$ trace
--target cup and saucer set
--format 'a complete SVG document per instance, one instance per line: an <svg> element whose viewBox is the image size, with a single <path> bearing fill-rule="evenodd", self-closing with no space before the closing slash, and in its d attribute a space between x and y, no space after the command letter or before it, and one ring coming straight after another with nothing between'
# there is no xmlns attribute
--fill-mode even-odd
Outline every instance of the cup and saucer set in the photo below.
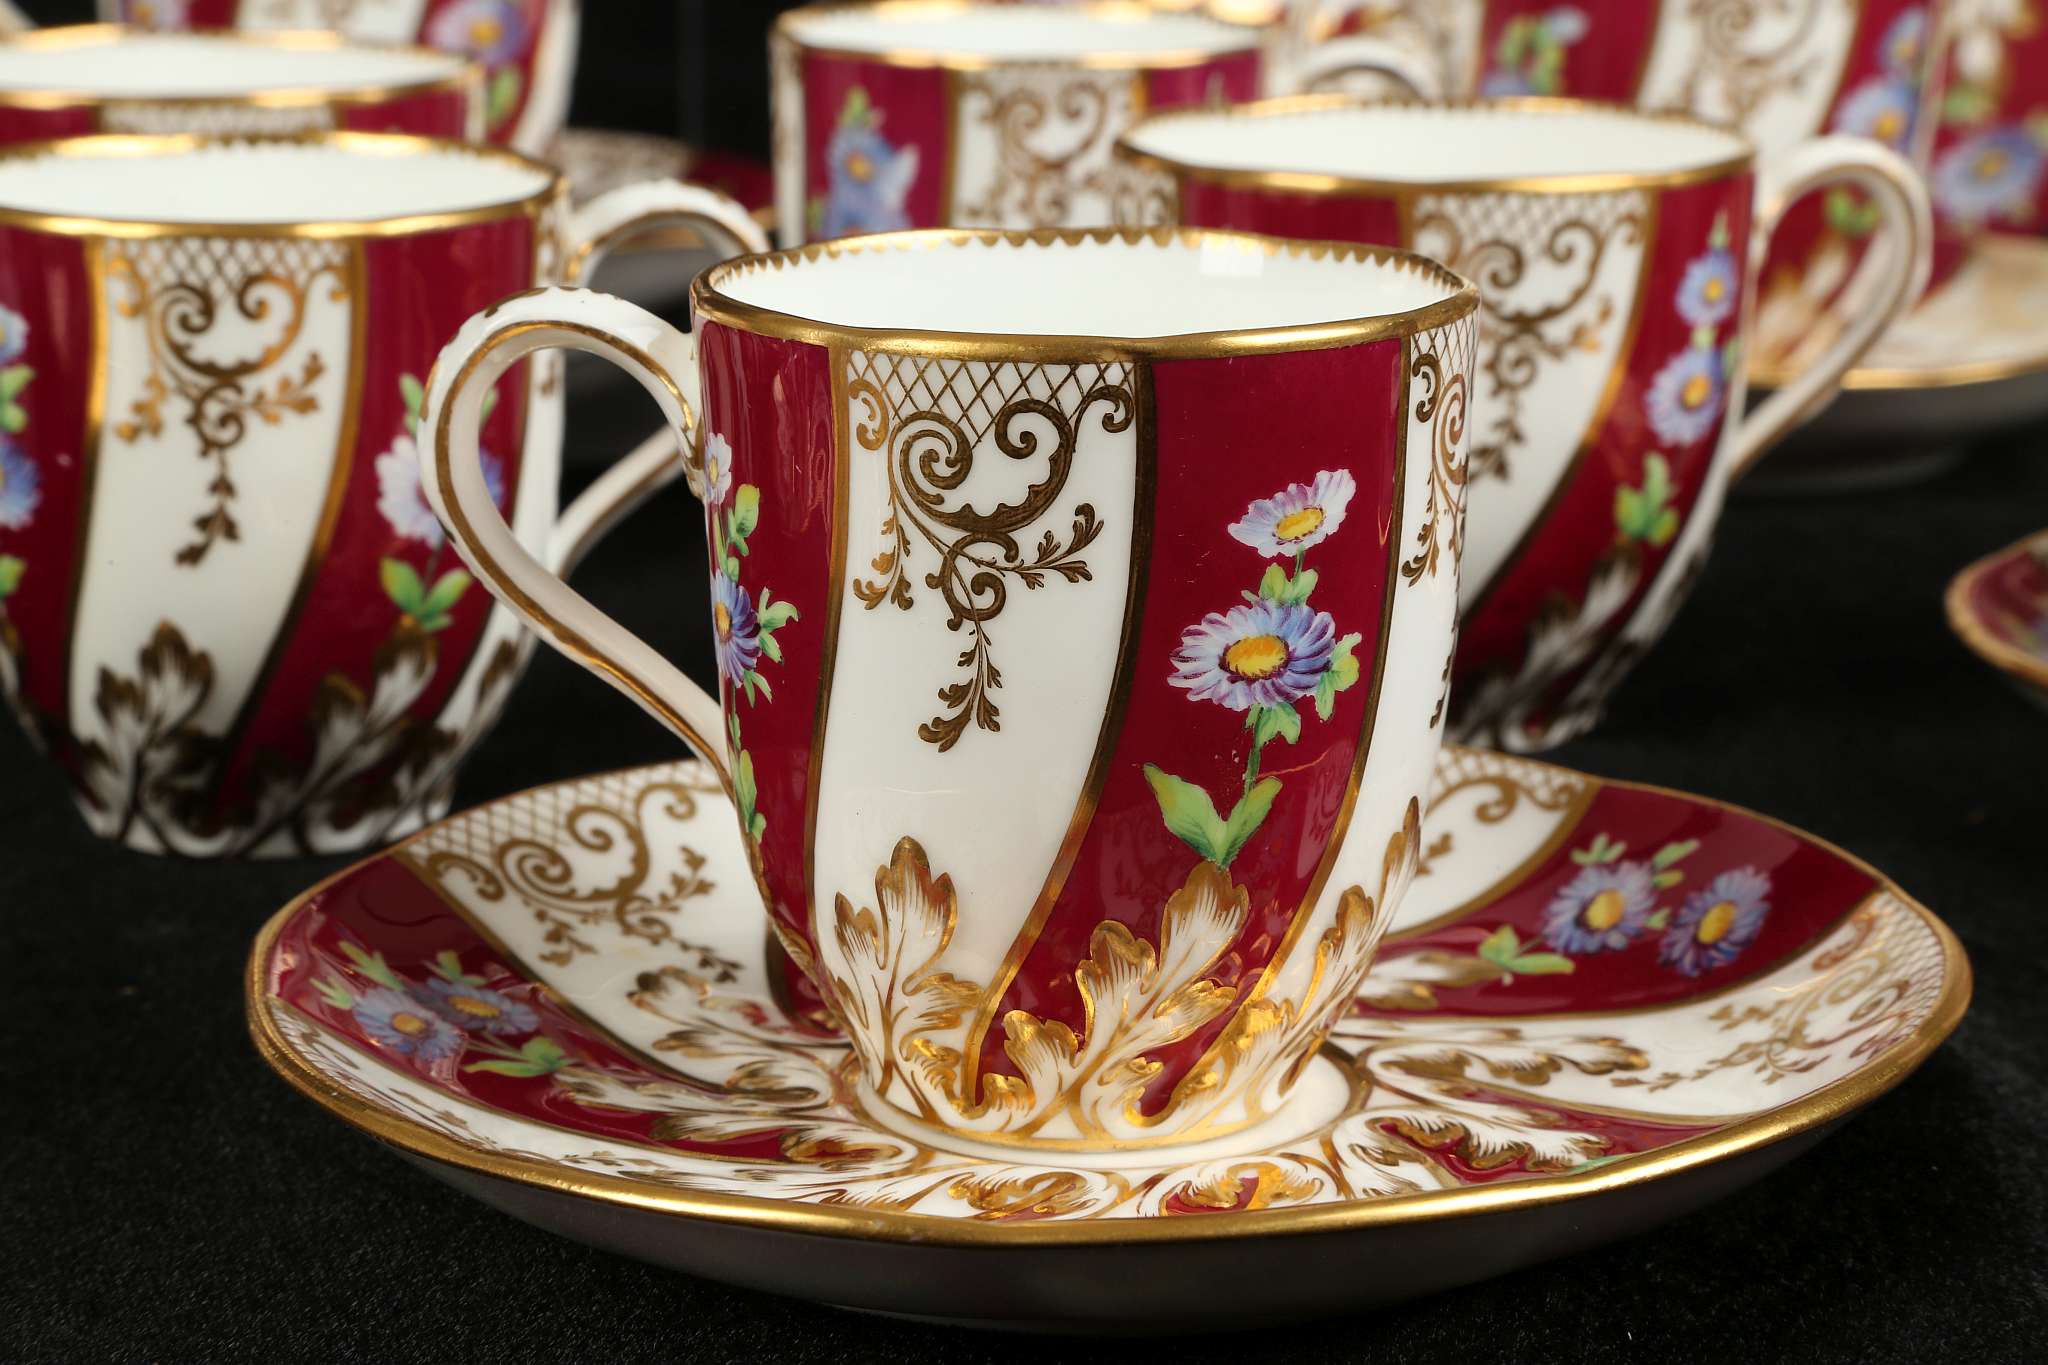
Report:
<svg viewBox="0 0 2048 1365"><path fill-rule="evenodd" d="M1712 799L1579 774L1530 756L1584 732L1699 579L1731 484L1824 407L1922 295L1936 235L1924 176L1878 139L1804 135L1777 147L1713 116L1488 90L1467 99L1401 35L1140 9L904 1L792 10L772 33L777 251L746 204L659 171L579 202L556 166L474 138L498 77L466 66L437 103L384 72L402 50L263 38L247 51L351 53L349 98L220 96L180 133L175 100L102 97L0 153L0 685L99 835L143 853L203 858L363 854L270 919L248 961L247 1020L262 1057L316 1104L473 1197L570 1238L708 1277L872 1312L1041 1331L1200 1330L1355 1310L1465 1283L1636 1232L1706 1204L1792 1159L1905 1078L1960 1021L1971 971L1951 931L1879 871L1815 837ZM538 640L620 689L697 756L560 783L449 814L458 765L489 731ZM717 677L709 691L568 586L578 557L651 492L681 478L704 505ZM1857 288L1773 393L1748 403L1759 289L1818 193L1857 206ZM563 351L609 360L648 391L667 424L562 509ZM723 256L689 286L693 332L582 284L613 246L650 228ZM1644 71L1711 70L1707 35L1664 19ZM1378 102L1334 89L1356 78L1408 91Z"/></svg>

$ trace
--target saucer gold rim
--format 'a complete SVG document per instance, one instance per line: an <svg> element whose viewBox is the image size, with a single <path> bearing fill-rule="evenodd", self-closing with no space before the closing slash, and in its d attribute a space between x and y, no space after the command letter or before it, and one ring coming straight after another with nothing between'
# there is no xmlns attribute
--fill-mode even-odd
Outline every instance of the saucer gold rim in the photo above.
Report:
<svg viewBox="0 0 2048 1365"><path fill-rule="evenodd" d="M265 972L277 934L306 903L355 873L426 838L426 830L324 879L273 915L257 935L245 971L245 1011L250 1033L261 1058L298 1092L362 1132L418 1157L519 1184L684 1218L835 1238L960 1247L1002 1247L1164 1243L1349 1231L1527 1209L1639 1186L1754 1151L1831 1124L1899 1085L1954 1030L1971 1001L1972 973L1959 941L1941 919L1865 861L1826 840L1738 805L1661 786L1583 776L1597 787L1650 793L1728 812L1782 829L1860 870L1922 921L1940 945L1943 961L1941 996L1911 1035L1867 1067L1781 1107L1662 1149L1623 1157L1588 1170L1385 1198L1213 1216L1006 1224L735 1195L681 1191L495 1153L420 1127L339 1087L297 1055L272 1020ZM482 808L520 800L560 783L545 783L483 804Z"/></svg>
<svg viewBox="0 0 2048 1365"><path fill-rule="evenodd" d="M1968 600L1979 579L2018 554L2030 552L2037 544L2048 544L2048 529L2032 533L1969 564L1952 579L1943 599L1950 628L1970 651L1997 669L2028 685L2048 692L2048 663L1995 635L1975 614Z"/></svg>

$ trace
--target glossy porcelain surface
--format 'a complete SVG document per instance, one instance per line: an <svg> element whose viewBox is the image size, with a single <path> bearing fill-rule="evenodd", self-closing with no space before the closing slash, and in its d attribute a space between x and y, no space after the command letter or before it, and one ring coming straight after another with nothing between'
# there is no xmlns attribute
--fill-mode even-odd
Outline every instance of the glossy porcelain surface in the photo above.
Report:
<svg viewBox="0 0 2048 1365"><path fill-rule="evenodd" d="M2040 533L1976 562L1954 580L1945 599L1951 627L1972 651L2008 675L2034 700L2048 706L2048 533Z"/></svg>
<svg viewBox="0 0 2048 1365"><path fill-rule="evenodd" d="M615 356L702 440L720 688L716 702L558 584L500 555L467 450L470 388L435 384L428 486L471 564L561 648L617 683L726 768L772 923L854 1039L880 1101L927 1124L992 1142L1097 1146L1172 1141L1253 1124L1286 1092L1369 955L1413 868L1419 801L1440 734L1455 601L1475 295L1464 281L1410 255L1232 235L1104 232L1040 236L925 234L859 240L722 265L698 278L692 338L617 301L577 294L518 300L464 328L436 371L478 385L528 345L577 345Z"/></svg>
<svg viewBox="0 0 2048 1365"><path fill-rule="evenodd" d="M680 186L623 191L571 215L559 177L538 163L485 146L341 133L310 141L193 143L183 139L82 139L0 161L0 427L0 690L69 779L92 830L145 851L203 857L335 852L375 845L445 811L455 767L492 721L530 652L529 639L459 568L422 493L417 450L423 384L438 348L467 315L506 294L573 277L624 222L689 215L731 248L761 244L759 231L737 206ZM640 452L633 481L600 487L558 519L561 366L549 358L493 388L487 430L490 492L523 541L565 568L624 507L680 469L669 441Z"/></svg>
<svg viewBox="0 0 2048 1365"><path fill-rule="evenodd" d="M1436 764L1422 863L1371 972L1291 1101L1261 1128L1187 1150L1040 1154L930 1140L871 1105L847 1045L787 999L753 904L747 853L711 771L691 763L639 769L541 789L468 812L329 882L277 915L257 942L248 979L250 1025L269 1064L315 1101L477 1196L567 1235L712 1277L842 1305L1003 1325L1082 1330L1208 1328L1350 1310L1495 1274L1661 1221L1753 1178L1901 1080L1954 1026L1968 1001L1969 969L1949 931L1880 875L1829 846L1757 816L1675 793L1612 784L1520 759L1449 747Z"/></svg>
<svg viewBox="0 0 2048 1365"><path fill-rule="evenodd" d="M106 24L39 30L0 40L0 144L104 133L285 134L329 130L408 133L462 139L482 135L485 89L482 70L459 55L420 48L369 46L315 33L156 34Z"/></svg>
<svg viewBox="0 0 2048 1365"><path fill-rule="evenodd" d="M1482 287L1468 533L1461 580L1461 635L1452 694L1452 737L1528 751L1553 746L1593 725L1612 687L1663 630L1703 565L1729 480L1820 404L1917 288L1928 235L1926 198L1904 161L1854 140L1819 140L1782 157L1760 178L1741 134L1684 117L1557 101L1387 105L1313 97L1148 118L1119 142L1140 188L1127 200L1138 219L1400 245L1443 261ZM1743 416L1749 310L1764 243L1794 194L1824 180L1874 193L1885 228L1871 240L1898 267L1767 406Z"/></svg>
<svg viewBox="0 0 2048 1365"><path fill-rule="evenodd" d="M566 121L580 25L581 0L99 0L102 17L155 31L225 28L264 30L334 29L359 42L416 44L458 54L484 69L483 128L488 139L538 155L551 143Z"/></svg>

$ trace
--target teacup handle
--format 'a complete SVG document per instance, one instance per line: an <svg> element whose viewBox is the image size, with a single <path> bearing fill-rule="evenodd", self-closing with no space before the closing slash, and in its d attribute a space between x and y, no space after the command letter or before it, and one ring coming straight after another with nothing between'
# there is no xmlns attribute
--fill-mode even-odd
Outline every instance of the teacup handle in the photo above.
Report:
<svg viewBox="0 0 2048 1365"><path fill-rule="evenodd" d="M1346 37L1329 40L1303 49L1289 80L1295 90L1314 93L1326 80L1357 72L1383 75L1402 87L1408 97L1427 100L1443 96L1443 77L1429 61L1378 38Z"/></svg>
<svg viewBox="0 0 2048 1365"><path fill-rule="evenodd" d="M422 456L425 493L460 556L485 586L555 648L626 694L713 765L730 792L732 784L720 743L723 724L718 700L645 642L597 609L519 543L499 513L484 480L479 444L483 399L514 363L542 349L576 349L608 359L632 375L656 399L675 437L689 446L696 432L700 379L695 339L627 301L580 289L553 288L513 297L470 319L441 353L430 379L420 430L428 434ZM622 475L624 463L605 477Z"/></svg>
<svg viewBox="0 0 2048 1365"><path fill-rule="evenodd" d="M1882 145L1860 137L1831 135L1812 139L1780 157L1760 175L1749 271L1749 306L1754 309L1771 240L1784 214L1804 195L1830 184L1846 183L1867 192L1880 212L1880 223L1869 244L1874 255L1859 268L1877 272L1882 285L1816 361L1744 417L1730 444L1729 477L1738 479L1791 430L1834 398L1851 370L1899 316L1918 301L1930 278L1933 228L1929 198L1921 178L1908 162Z"/></svg>
<svg viewBox="0 0 2048 1365"><path fill-rule="evenodd" d="M671 181L651 181L619 187L594 199L573 213L567 228L567 254L561 269L562 284L583 285L613 248L640 233L665 227L684 227L727 256L770 249L763 229L739 203L715 191ZM541 559L556 576L566 576L587 551L632 510L692 468L686 449L666 426L621 458L560 512Z"/></svg>

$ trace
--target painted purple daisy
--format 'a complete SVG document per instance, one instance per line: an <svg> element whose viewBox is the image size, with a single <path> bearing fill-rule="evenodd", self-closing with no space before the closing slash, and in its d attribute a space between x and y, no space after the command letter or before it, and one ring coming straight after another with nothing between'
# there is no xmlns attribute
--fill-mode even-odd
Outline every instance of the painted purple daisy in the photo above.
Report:
<svg viewBox="0 0 2048 1365"><path fill-rule="evenodd" d="M1227 528L1235 539L1269 557L1297 556L1327 539L1342 525L1348 505L1357 488L1349 471L1320 471L1310 484L1295 483L1276 495L1251 503L1242 519Z"/></svg>
<svg viewBox="0 0 2048 1365"><path fill-rule="evenodd" d="M1746 867L1725 872L1686 899L1661 941L1659 963L1693 977L1733 962L1755 940L1770 912L1771 878L1754 868Z"/></svg>
<svg viewBox="0 0 2048 1365"><path fill-rule="evenodd" d="M444 529L424 495L417 445L411 436L401 436L374 461L379 490L378 509L395 535L438 550L443 545ZM503 511L505 507L505 479L502 461L487 451L482 454L483 477L491 501Z"/></svg>
<svg viewBox="0 0 2048 1365"><path fill-rule="evenodd" d="M1672 445L1692 445L1707 436L1720 416L1726 389L1719 352L1710 348L1689 347L1667 363L1654 379L1647 395L1648 414L1652 426L1662 441Z"/></svg>
<svg viewBox="0 0 2048 1365"><path fill-rule="evenodd" d="M440 49L462 53L488 66L501 65L516 60L528 40L527 25L520 6L512 0L462 0L437 14L430 22L425 35L428 43Z"/></svg>
<svg viewBox="0 0 2048 1365"><path fill-rule="evenodd" d="M1925 9L1916 7L1903 12L1894 21L1881 40L1880 52L1886 69L1900 78L1910 80L1917 77L1927 38L1928 16Z"/></svg>
<svg viewBox="0 0 2048 1365"><path fill-rule="evenodd" d="M715 650L720 671L735 688L742 687L747 674L753 670L761 654L759 616L754 603L743 588L724 572L713 574L713 616Z"/></svg>
<svg viewBox="0 0 2048 1365"><path fill-rule="evenodd" d="M723 506L733 486L731 445L722 435L712 434L706 440L703 456L704 502L711 507Z"/></svg>
<svg viewBox="0 0 2048 1365"><path fill-rule="evenodd" d="M2044 166L2043 150L2024 129L2003 125L1980 132L1946 151L1935 165L1931 184L1937 202L1944 211L1961 222L1980 224L1994 217L2023 218L2030 211L2041 185Z"/></svg>
<svg viewBox="0 0 2048 1365"><path fill-rule="evenodd" d="M456 1056L465 1046L463 1033L429 1005L402 991L380 986L364 994L351 1011L359 1024L373 1040L395 1053L429 1063Z"/></svg>
<svg viewBox="0 0 2048 1365"><path fill-rule="evenodd" d="M422 998L465 1032L512 1036L534 1032L539 1026L538 1016L531 1007L502 993L477 986L435 978L427 983L430 994Z"/></svg>
<svg viewBox="0 0 2048 1365"><path fill-rule="evenodd" d="M1209 615L1183 632L1170 683L1188 690L1195 699L1215 701L1234 711L1289 703L1311 693L1331 663L1337 638L1331 616L1304 605L1265 600Z"/></svg>
<svg viewBox="0 0 2048 1365"><path fill-rule="evenodd" d="M21 530L29 525L41 501L40 472L36 464L11 442L0 438L0 529Z"/></svg>
<svg viewBox="0 0 2048 1365"><path fill-rule="evenodd" d="M0 305L0 365L10 365L20 359L25 350L29 335L29 324L21 314L11 309Z"/></svg>
<svg viewBox="0 0 2048 1365"><path fill-rule="evenodd" d="M1715 248L1692 261L1688 266L1682 280L1677 300L1678 313L1689 325L1715 327L1734 313L1740 286L1740 277L1733 253L1725 248Z"/></svg>
<svg viewBox="0 0 2048 1365"><path fill-rule="evenodd" d="M1903 80L1880 77L1864 82L1845 99L1836 114L1834 131L1871 138L1899 151L1906 146L1918 109L1918 88Z"/></svg>
<svg viewBox="0 0 2048 1365"><path fill-rule="evenodd" d="M1653 870L1645 863L1633 861L1585 867L1551 899L1543 914L1544 937L1563 954L1578 955L1625 948L1641 933L1654 909L1656 890Z"/></svg>

